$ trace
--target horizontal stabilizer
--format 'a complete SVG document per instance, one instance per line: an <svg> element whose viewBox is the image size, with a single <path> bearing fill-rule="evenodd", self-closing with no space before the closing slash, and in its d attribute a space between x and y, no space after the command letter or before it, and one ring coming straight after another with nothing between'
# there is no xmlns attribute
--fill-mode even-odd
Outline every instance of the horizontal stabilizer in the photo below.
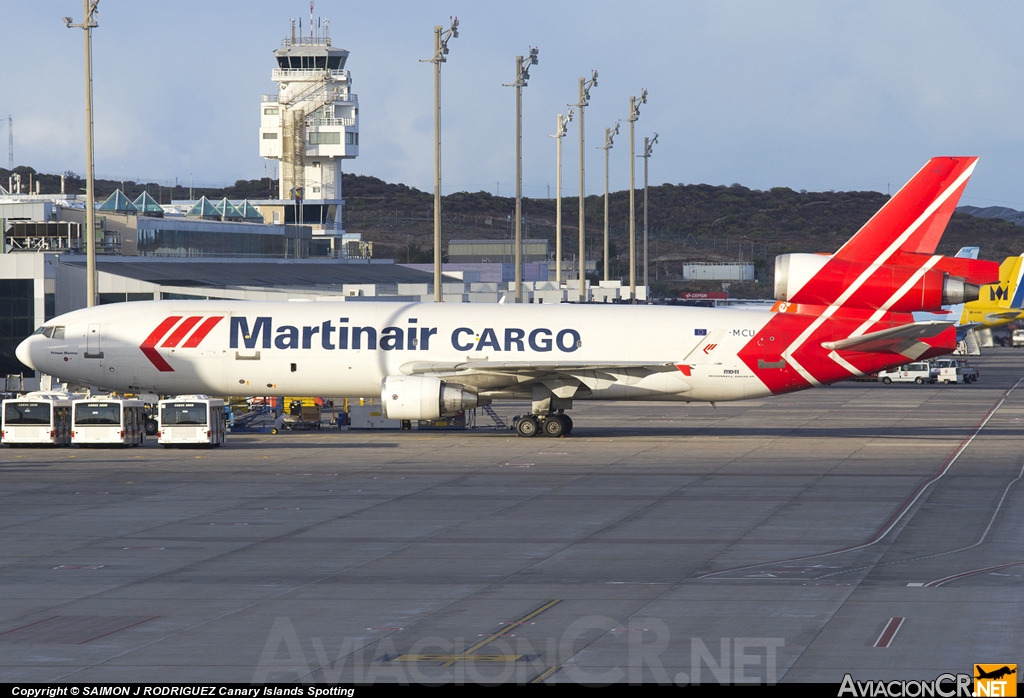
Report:
<svg viewBox="0 0 1024 698"><path fill-rule="evenodd" d="M988 313L985 313L984 318L986 322L992 323L1006 320L1007 321L1011 321L1017 318L1022 314L1022 310L1010 310L1008 311L1000 311Z"/></svg>
<svg viewBox="0 0 1024 698"><path fill-rule="evenodd" d="M851 351L867 353L882 352L889 352L902 353L902 347L907 346L909 340L914 340L933 337L954 326L951 322L933 321L929 322L913 323L874 332L833 342L825 342L821 344L825 349L839 351Z"/></svg>

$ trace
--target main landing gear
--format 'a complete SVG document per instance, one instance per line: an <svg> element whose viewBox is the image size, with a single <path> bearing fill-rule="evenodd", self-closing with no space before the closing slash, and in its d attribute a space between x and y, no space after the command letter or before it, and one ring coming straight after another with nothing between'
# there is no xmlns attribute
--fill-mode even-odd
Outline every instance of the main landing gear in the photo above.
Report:
<svg viewBox="0 0 1024 698"><path fill-rule="evenodd" d="M518 436L525 437L532 437L540 434L556 438L571 433L573 426L572 418L565 414L553 414L524 415L516 422L515 429Z"/></svg>

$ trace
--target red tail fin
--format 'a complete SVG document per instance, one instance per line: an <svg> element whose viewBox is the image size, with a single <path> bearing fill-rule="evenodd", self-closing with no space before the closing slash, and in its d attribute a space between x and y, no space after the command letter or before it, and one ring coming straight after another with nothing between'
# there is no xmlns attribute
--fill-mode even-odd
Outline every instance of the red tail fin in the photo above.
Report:
<svg viewBox="0 0 1024 698"><path fill-rule="evenodd" d="M933 254L977 161L977 157L940 157L932 159L835 254L835 258L856 262L882 262L897 250L910 253Z"/></svg>
<svg viewBox="0 0 1024 698"><path fill-rule="evenodd" d="M776 259L776 298L801 304L910 312L937 309L946 301L951 275L958 278L954 283L978 285L989 282L993 266L988 262L965 259L946 259L933 254L977 161L976 157L945 157L931 159L894 197L832 256L797 254L783 255Z"/></svg>

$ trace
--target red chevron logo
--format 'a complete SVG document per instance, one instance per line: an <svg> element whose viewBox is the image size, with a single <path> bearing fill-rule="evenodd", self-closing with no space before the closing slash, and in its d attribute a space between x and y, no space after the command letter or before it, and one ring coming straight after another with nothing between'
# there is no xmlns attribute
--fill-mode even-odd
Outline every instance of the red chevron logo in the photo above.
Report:
<svg viewBox="0 0 1024 698"><path fill-rule="evenodd" d="M161 322L139 347L142 352L160 372L173 372L174 370L158 351L157 346L161 340L165 340L160 346L164 348L176 348L180 343L182 348L196 348L224 316L207 317L204 321L202 316L193 316L185 318L182 322L182 316L170 316ZM198 328L192 331L198 323Z"/></svg>

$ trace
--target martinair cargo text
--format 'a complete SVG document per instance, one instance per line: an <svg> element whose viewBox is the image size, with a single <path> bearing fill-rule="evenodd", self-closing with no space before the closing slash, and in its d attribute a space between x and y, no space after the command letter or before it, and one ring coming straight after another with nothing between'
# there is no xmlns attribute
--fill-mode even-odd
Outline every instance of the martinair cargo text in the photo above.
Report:
<svg viewBox="0 0 1024 698"><path fill-rule="evenodd" d="M21 362L66 381L111 390L168 394L380 396L387 416L394 419L431 419L505 398L531 399L532 411L516 427L521 436L568 434L573 423L565 412L577 399L721 401L762 397L821 385L953 351L957 342L952 322L915 322L912 313L976 299L979 285L999 280L997 263L933 254L976 162L974 157L934 157L866 225L833 255L789 254L776 258L776 306L767 310L612 305L412 304L408 303L160 301L109 305L75 311L49 321L16 350Z"/></svg>

